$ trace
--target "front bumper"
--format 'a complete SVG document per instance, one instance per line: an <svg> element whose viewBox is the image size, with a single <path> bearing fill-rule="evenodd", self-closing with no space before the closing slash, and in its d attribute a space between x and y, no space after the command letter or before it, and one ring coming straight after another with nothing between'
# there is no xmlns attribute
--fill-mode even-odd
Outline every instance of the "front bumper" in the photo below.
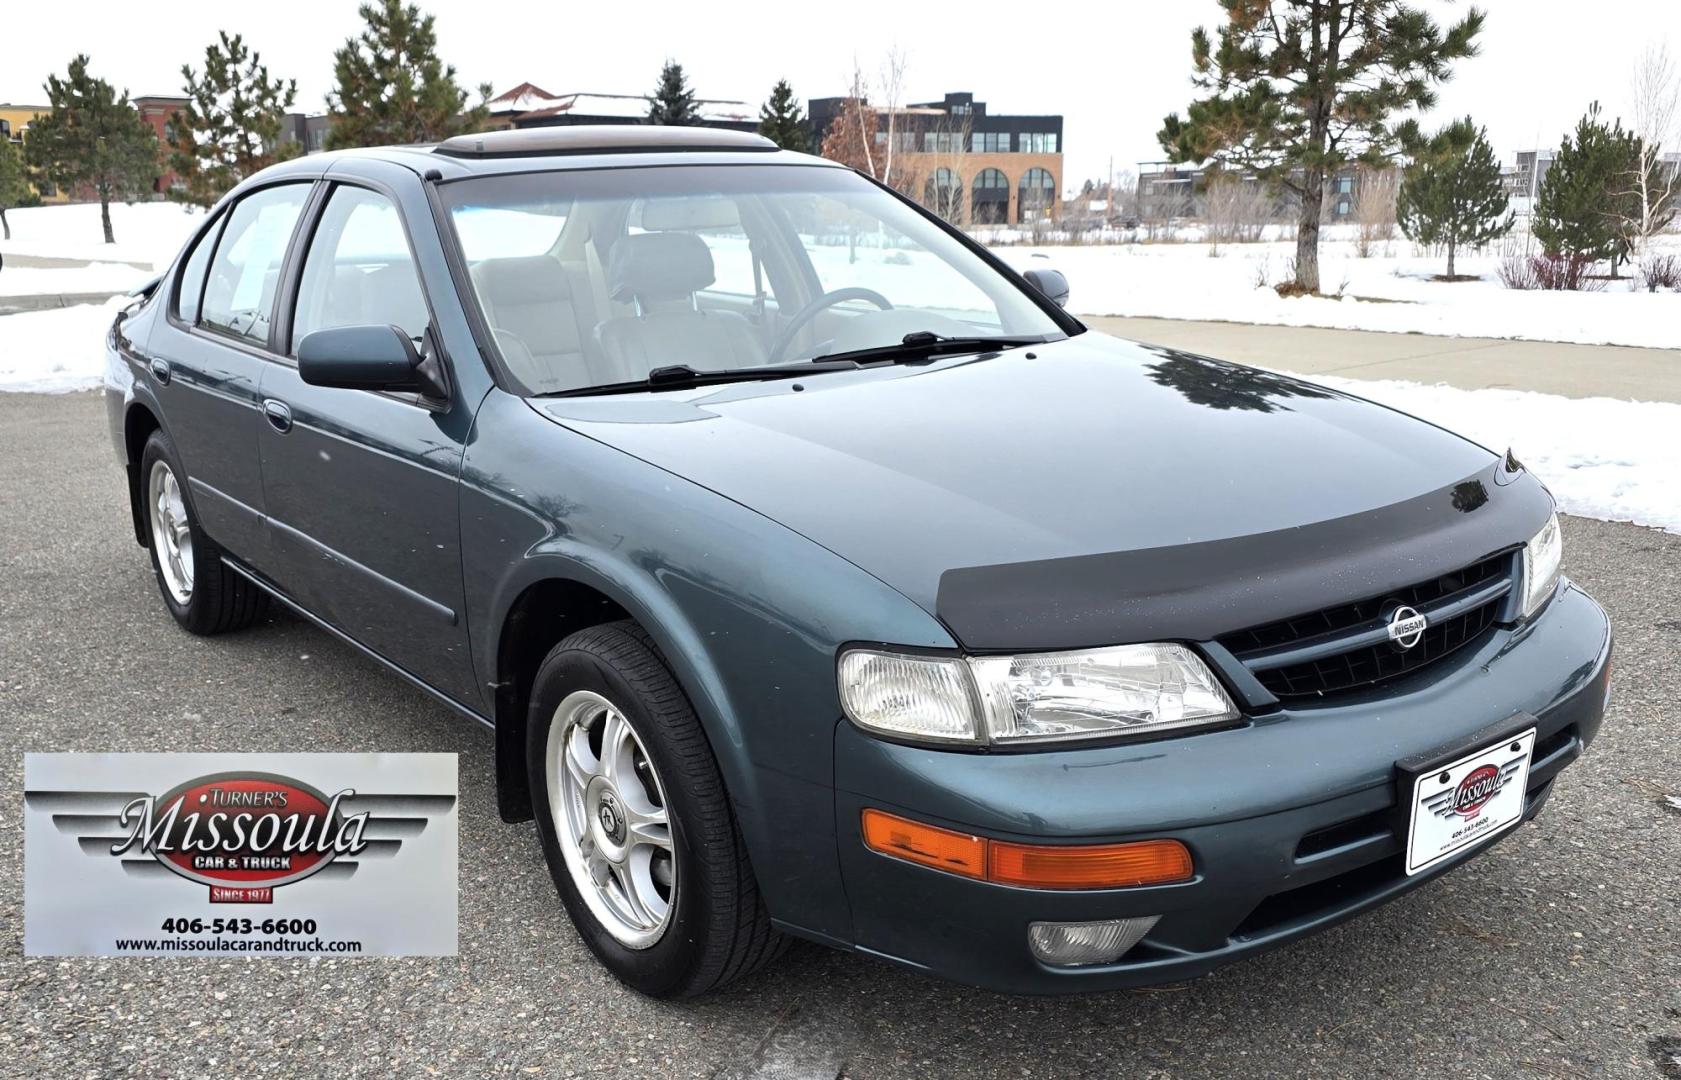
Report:
<svg viewBox="0 0 1681 1080"><path fill-rule="evenodd" d="M1524 811L1526 821L1540 811L1559 772L1580 756L1599 729L1605 705L1612 637L1603 611L1585 593L1566 583L1537 619L1364 696L1272 713L1236 729L1101 748L1027 753L961 753L900 745L873 738L842 721L836 732L836 792L839 853L859 950L960 981L1010 993L1080 992L1182 980L1336 924L1416 887L1488 849L1484 844L1410 878L1403 873L1405 830L1396 793L1395 762L1461 741L1483 727L1523 712L1537 718L1537 735ZM1195 858L1195 879L1169 886L1071 892L1025 889L973 881L879 855L863 847L858 822L869 806L959 831L1029 842L1101 842L1169 837L1185 842ZM1033 921L1079 921L1161 914L1146 939L1111 965L1059 969L1042 964L1027 949L1027 927Z"/></svg>

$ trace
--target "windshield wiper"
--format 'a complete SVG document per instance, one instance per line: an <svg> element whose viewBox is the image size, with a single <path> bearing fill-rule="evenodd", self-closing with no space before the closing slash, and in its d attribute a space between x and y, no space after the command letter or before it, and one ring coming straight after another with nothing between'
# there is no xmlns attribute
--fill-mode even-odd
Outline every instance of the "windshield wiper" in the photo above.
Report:
<svg viewBox="0 0 1681 1080"><path fill-rule="evenodd" d="M854 370L862 366L856 361L845 357L790 364L708 370L680 364L654 368L645 379L597 385L533 395L537 397L580 397L640 391L674 389L746 381L764 381L798 377L824 371Z"/></svg>
<svg viewBox="0 0 1681 1080"><path fill-rule="evenodd" d="M814 365L843 360L865 363L873 361L912 362L952 353L992 351L1046 343L1046 336L966 335L951 336L928 331L915 331L904 336L900 343L820 355L807 362Z"/></svg>

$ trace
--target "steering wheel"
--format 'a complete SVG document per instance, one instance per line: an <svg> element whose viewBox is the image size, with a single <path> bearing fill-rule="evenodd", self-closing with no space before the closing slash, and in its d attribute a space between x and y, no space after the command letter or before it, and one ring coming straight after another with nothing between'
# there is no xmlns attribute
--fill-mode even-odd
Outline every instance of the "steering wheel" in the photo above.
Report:
<svg viewBox="0 0 1681 1080"><path fill-rule="evenodd" d="M768 358L770 363L779 362L797 334L821 312L841 303L856 300L862 300L873 304L883 311L893 310L893 304L879 292L865 287L845 287L825 293L811 301L794 314L769 351Z"/></svg>

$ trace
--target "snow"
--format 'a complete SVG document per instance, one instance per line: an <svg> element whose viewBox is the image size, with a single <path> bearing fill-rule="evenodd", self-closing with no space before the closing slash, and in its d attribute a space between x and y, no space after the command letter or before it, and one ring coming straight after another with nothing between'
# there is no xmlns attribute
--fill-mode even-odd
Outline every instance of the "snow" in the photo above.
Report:
<svg viewBox="0 0 1681 1080"><path fill-rule="evenodd" d="M1387 245L1394 254L1359 258L1351 241L1334 240L1321 245L1321 290L1343 296L1281 298L1270 286L1288 278L1294 242L1220 245L1218 258L1206 243L1170 243L993 247L994 253L1018 270L1049 266L1065 273L1071 286L1070 311L1080 315L1118 315L1665 348L1681 348L1681 293L1633 292L1629 280L1607 282L1604 292L1515 291L1499 282L1500 254L1461 255L1455 263L1458 275L1477 275L1477 280L1450 283L1431 280L1445 271L1445 257L1421 255L1399 238ZM1681 237L1667 237L1667 247L1681 254Z"/></svg>
<svg viewBox="0 0 1681 1080"><path fill-rule="evenodd" d="M133 204L112 204L111 211L115 244L104 244L98 203L59 205L8 210L12 240L0 242L0 253L7 257L8 267L0 271L0 286L14 270L9 257L16 254L105 262L139 263L138 271L156 271L169 263L203 219L203 211L168 202L146 202ZM139 282L152 274L140 273Z"/></svg>
<svg viewBox="0 0 1681 1080"><path fill-rule="evenodd" d="M1323 246L1323 280L1333 289L1346 280L1345 294L1387 300L1282 299L1255 281L1282 279L1293 246L1286 242L1224 246L1218 259L1201 243L1029 247L1002 242L996 253L1018 268L1054 266L1069 275L1077 314L1122 314L1681 348L1681 294L1633 293L1624 282L1594 294L1526 293L1507 291L1494 278L1497 255L1463 256L1459 269L1485 280L1451 284L1428 280L1442 265L1395 240L1390 256L1359 258L1347 240L1334 239ZM1530 392L1307 376L1310 380L1375 400L1454 430L1497 452L1510 449L1545 481L1566 513L1681 530L1681 405L1600 398L1575 399ZM10 211L14 237L0 252L94 261L73 269L11 266L0 273L0 296L130 289L167 263L203 217L178 205L150 203L112 208L117 245L102 244L97 206L60 206ZM99 387L104 377L103 338L124 298L103 303L0 316L0 391L61 392ZM915 252L838 245L814 248L814 259L828 276L876 280L890 296L906 297L931 284ZM462 229L468 247L546 251L561 218L476 210ZM726 236L719 240L718 288L751 291L751 264L743 243L732 249ZM949 297L949 283L934 291Z"/></svg>
<svg viewBox="0 0 1681 1080"><path fill-rule="evenodd" d="M126 264L101 262L73 268L44 268L8 266L0 273L0 297L125 292L143 283L153 276L151 271L141 270Z"/></svg>
<svg viewBox="0 0 1681 1080"><path fill-rule="evenodd" d="M1396 408L1456 432L1498 453L1511 449L1520 461L1547 484L1562 511L1581 516L1653 526L1681 535L1681 408L1681 404L1598 398L1579 399L1533 392L1498 389L1469 390L1399 381L1372 381L1317 375L1299 377Z"/></svg>
<svg viewBox="0 0 1681 1080"><path fill-rule="evenodd" d="M102 384L105 372L104 339L116 313L128 300L119 296L103 304L90 304L0 317L0 392L43 392L54 393L95 388Z"/></svg>

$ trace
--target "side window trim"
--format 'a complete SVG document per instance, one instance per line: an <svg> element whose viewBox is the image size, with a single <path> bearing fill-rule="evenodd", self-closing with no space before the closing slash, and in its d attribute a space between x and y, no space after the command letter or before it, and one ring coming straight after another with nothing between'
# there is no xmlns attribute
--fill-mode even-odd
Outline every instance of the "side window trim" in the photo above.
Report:
<svg viewBox="0 0 1681 1080"><path fill-rule="evenodd" d="M435 413L448 411L456 388L456 381L438 332L436 311L416 254L412 231L396 193L385 184L364 177L348 176L323 176L318 182L302 212L284 263L270 339L271 350L263 358L280 365L297 368L292 338L302 275L309 251L333 193L343 187L352 187L372 192L388 201L396 213L426 308L428 322L423 339L438 359L438 368L443 372L448 398L441 400L429 399L418 394L381 391L363 391L403 404Z"/></svg>
<svg viewBox="0 0 1681 1080"><path fill-rule="evenodd" d="M171 278L169 302L166 308L166 314L170 322L183 330L196 325L202 305L204 288L227 215L225 211L211 216L195 235L192 241L184 250ZM200 280L197 299L190 317L179 309L182 287L188 268L202 245L209 245L203 271L204 277Z"/></svg>
<svg viewBox="0 0 1681 1080"><path fill-rule="evenodd" d="M426 285L415 250L412 230L399 200L387 186L364 177L336 176L322 181L320 194L306 209L307 220L300 221L301 228L295 236L296 262L288 265L280 293L281 308L275 321L275 327L279 334L275 344L276 359L295 366L295 343L291 340L297 314L298 293L307 256L331 198L340 188L351 187L370 192L386 200L395 212L403 233L404 241L426 307L429 337L435 341L437 318L431 294Z"/></svg>
<svg viewBox="0 0 1681 1080"><path fill-rule="evenodd" d="M276 324L275 315L288 282L287 274L292 265L299 242L300 227L318 201L323 182L317 177L279 179L246 192L223 212L223 227L219 233L207 267L207 281L200 299L199 311L191 328L193 333L206 336L221 344L232 346L265 358L273 358ZM204 297L208 292L209 275L226 237L226 224L240 205L252 196L281 187L306 185L310 187L288 239L280 266L279 286L275 291L269 312L269 331L266 341L260 344L248 338L238 336L204 324L202 320Z"/></svg>

